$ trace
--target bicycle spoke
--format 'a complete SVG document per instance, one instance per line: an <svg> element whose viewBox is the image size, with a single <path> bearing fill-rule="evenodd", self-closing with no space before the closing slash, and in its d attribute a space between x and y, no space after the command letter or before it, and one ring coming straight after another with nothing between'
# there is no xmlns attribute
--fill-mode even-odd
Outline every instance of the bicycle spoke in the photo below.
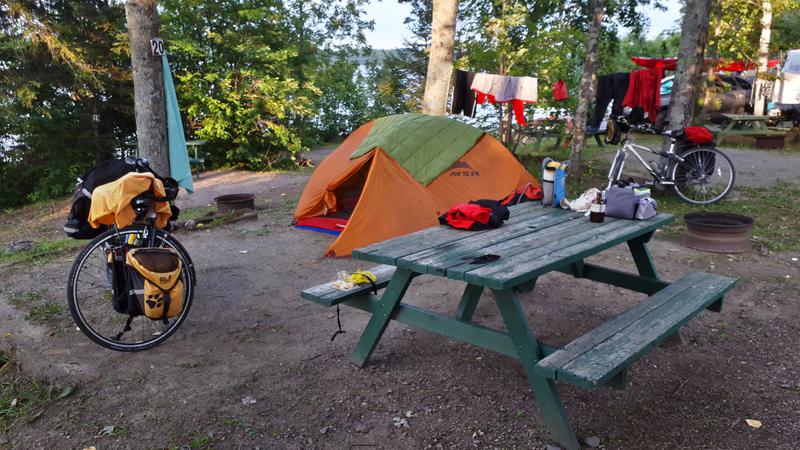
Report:
<svg viewBox="0 0 800 450"><path fill-rule="evenodd" d="M721 152L710 150L699 149L690 151L683 156L683 161L678 164L673 173L676 191L687 201L691 203L708 204L717 201L725 195L732 185L733 177L733 168L729 160Z"/></svg>
<svg viewBox="0 0 800 450"><path fill-rule="evenodd" d="M144 316L137 316L130 322L131 330L122 334L119 340L114 339L124 328L129 316L115 311L113 306L112 277L108 264L108 252L114 247L126 243L144 243L142 229L137 230L122 230L118 234L110 234L99 242L93 241L93 246L81 253L82 257L71 276L71 284L69 289L70 305L79 328L97 343L106 342L110 344L100 344L112 348L119 346L132 349L142 349L147 348L167 338L182 322L190 304L193 291L189 271L191 266L189 261L184 258L185 253L178 251L184 268L180 275L185 286L183 304L183 311L166 323L149 319ZM159 231L156 235L156 246L177 249L169 240L172 236Z"/></svg>

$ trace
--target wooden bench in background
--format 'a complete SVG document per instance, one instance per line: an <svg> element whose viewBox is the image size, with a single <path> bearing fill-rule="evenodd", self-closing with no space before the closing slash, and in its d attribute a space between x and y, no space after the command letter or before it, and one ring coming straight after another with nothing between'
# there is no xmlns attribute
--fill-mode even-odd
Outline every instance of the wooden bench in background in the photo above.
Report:
<svg viewBox="0 0 800 450"><path fill-rule="evenodd" d="M766 123L769 118L769 116L733 114L721 114L726 119L726 123L721 126L711 125L707 126L715 135L715 140L718 145L728 136L747 136L757 138L779 136L784 136L788 133L786 129L774 127L768 127Z"/></svg>
<svg viewBox="0 0 800 450"><path fill-rule="evenodd" d="M191 140L186 142L187 147L190 147L193 151L193 158L190 154L189 160L190 166L192 171L197 170L197 177L200 178L200 173L204 166L204 159L201 154L199 156L198 148L203 146L203 145L207 144L207 140Z"/></svg>

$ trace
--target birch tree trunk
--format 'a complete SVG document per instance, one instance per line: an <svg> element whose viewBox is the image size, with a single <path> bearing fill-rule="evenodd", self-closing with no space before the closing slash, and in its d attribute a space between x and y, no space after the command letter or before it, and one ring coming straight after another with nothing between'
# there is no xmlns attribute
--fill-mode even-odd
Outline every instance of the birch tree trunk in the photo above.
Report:
<svg viewBox="0 0 800 450"><path fill-rule="evenodd" d="M767 74L768 66L769 47L771 38L772 5L770 0L762 0L762 6L761 33L759 41L758 66L754 88L753 92L755 96L753 114L762 116L765 112L766 99L764 94L765 82L764 76Z"/></svg>
<svg viewBox="0 0 800 450"><path fill-rule="evenodd" d="M433 0L432 23L432 37L425 86L422 103L422 113L433 115L443 115L445 111L449 84L452 72L456 22L458 5L458 0Z"/></svg>
<svg viewBox="0 0 800 450"><path fill-rule="evenodd" d="M681 28L681 38L678 53L678 65L675 77L667 115L669 122L669 128L674 129L685 127L691 124L694 111L694 101L697 97L697 91L698 81L701 79L705 46L707 39L711 0L687 0L684 9L684 13Z"/></svg>
<svg viewBox="0 0 800 450"><path fill-rule="evenodd" d="M712 2L712 8L714 15L713 21L714 25L713 40L710 36L708 40L709 49L708 54L711 62L705 66L706 75L705 76L705 92L703 105L711 105L720 102L718 97L715 83L716 79L716 69L719 58L719 40L722 28L722 5L718 2Z"/></svg>
<svg viewBox="0 0 800 450"><path fill-rule="evenodd" d="M602 23L605 13L605 0L595 0L594 5L593 19L588 31L587 47L582 76L579 87L578 105L573 120L573 137L570 150L568 171L570 175L579 173L581 162L581 156L585 143L586 135L585 135L589 106L595 97L596 81L596 69L598 50L598 44Z"/></svg>
<svg viewBox="0 0 800 450"><path fill-rule="evenodd" d="M130 43L134 89L134 105L139 156L148 159L154 171L163 176L169 176L169 155L168 151L166 111L161 57L153 56L150 45L150 40L158 36L158 17L155 0L127 0L125 6L126 17Z"/></svg>

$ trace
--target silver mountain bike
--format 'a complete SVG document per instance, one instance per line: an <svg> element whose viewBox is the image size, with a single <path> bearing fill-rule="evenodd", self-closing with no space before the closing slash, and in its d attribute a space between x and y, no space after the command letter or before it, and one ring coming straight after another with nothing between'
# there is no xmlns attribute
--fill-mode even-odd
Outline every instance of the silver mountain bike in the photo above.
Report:
<svg viewBox="0 0 800 450"><path fill-rule="evenodd" d="M670 147L666 152L653 149L636 143L631 131L635 129L655 134L655 130L648 126L633 126L627 122L623 115L615 120L620 132L624 134L608 175L608 188L622 179L624 165L629 154L633 154L639 162L653 178L650 183L655 189L662 190L672 187L677 196L687 203L698 205L708 205L719 201L731 191L735 180L735 169L729 157L712 145L679 144L684 134L682 129L665 131L661 134L670 138ZM650 153L660 157L652 166L640 155L639 151Z"/></svg>

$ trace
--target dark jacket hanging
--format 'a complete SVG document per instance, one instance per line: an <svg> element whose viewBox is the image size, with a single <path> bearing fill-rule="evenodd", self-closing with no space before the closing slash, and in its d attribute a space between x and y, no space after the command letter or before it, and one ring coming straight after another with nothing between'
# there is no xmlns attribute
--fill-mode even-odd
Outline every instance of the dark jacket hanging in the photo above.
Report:
<svg viewBox="0 0 800 450"><path fill-rule="evenodd" d="M593 115L589 125L595 128L599 127L600 123L604 116L609 102L613 101L612 111L611 113L612 117L621 115L623 108L622 104L628 90L630 75L629 73L613 73L615 74L605 75L598 78L597 90L595 107Z"/></svg>
<svg viewBox="0 0 800 450"><path fill-rule="evenodd" d="M451 111L452 114L463 114L469 117L475 117L475 93L470 89L475 76L475 72L468 72L456 69Z"/></svg>

